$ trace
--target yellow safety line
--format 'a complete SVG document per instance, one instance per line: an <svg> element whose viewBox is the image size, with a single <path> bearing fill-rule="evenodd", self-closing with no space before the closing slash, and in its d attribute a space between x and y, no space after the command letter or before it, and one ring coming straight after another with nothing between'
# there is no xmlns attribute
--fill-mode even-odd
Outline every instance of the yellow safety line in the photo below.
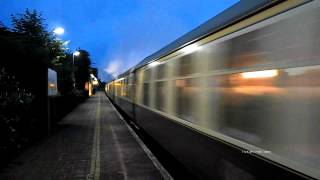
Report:
<svg viewBox="0 0 320 180"><path fill-rule="evenodd" d="M125 125L129 131L131 135L135 138L136 141L140 146L152 162L153 164L160 173L162 177L163 180L173 180L173 178L168 172L157 159L143 142L134 131L127 123L122 116L110 101L107 97L107 101L110 106L111 106L118 116L122 121Z"/></svg>
<svg viewBox="0 0 320 180"><path fill-rule="evenodd" d="M100 162L100 116L101 111L100 108L101 102L100 93L99 96L99 101L96 112L95 119L95 126L94 133L92 150L91 157L91 162L90 173L87 179L92 180L100 180L100 175L101 169Z"/></svg>

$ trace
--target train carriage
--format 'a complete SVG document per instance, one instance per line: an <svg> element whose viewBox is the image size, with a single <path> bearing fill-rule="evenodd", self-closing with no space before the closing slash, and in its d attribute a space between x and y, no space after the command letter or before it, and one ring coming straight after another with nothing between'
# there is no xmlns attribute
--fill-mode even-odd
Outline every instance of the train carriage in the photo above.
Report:
<svg viewBox="0 0 320 180"><path fill-rule="evenodd" d="M199 179L255 179L286 178L315 179L320 178L320 113L319 109L320 101L320 1L274 1L259 0L255 1L241 1L212 19L153 54L131 69L106 85L106 93L130 118Z"/></svg>

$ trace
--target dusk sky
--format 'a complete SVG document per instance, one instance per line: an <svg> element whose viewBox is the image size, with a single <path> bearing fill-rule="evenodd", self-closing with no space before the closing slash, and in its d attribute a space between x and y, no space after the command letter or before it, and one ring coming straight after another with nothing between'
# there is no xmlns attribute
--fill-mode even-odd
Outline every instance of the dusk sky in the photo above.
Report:
<svg viewBox="0 0 320 180"><path fill-rule="evenodd" d="M64 41L70 40L69 47L72 51L79 47L88 51L91 55L93 65L99 69L99 76L104 80L110 79L112 75L116 75L125 71L143 59L211 18L237 2L238 0L160 0L94 0L54 0L0 0L0 21L7 26L11 27L11 20L10 15L24 12L26 8L39 10L45 19L48 26L48 30L52 30L56 27L62 26L65 30L65 34L60 37Z"/></svg>

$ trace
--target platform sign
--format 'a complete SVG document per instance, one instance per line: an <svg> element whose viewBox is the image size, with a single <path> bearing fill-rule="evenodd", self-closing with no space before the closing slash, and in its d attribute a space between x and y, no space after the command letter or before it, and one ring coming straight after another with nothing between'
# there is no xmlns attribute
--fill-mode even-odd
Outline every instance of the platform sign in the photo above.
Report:
<svg viewBox="0 0 320 180"><path fill-rule="evenodd" d="M57 79L57 75L56 71L53 70L48 68L48 96L53 96L58 95Z"/></svg>

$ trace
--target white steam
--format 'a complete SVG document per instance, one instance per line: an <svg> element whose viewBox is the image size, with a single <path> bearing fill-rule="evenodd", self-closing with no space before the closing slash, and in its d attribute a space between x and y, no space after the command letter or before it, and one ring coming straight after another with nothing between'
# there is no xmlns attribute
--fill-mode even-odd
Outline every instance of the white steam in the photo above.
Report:
<svg viewBox="0 0 320 180"><path fill-rule="evenodd" d="M114 78L121 73L121 68L120 70L122 63L120 60L114 60L110 62L108 66L104 69L105 72L113 76Z"/></svg>

